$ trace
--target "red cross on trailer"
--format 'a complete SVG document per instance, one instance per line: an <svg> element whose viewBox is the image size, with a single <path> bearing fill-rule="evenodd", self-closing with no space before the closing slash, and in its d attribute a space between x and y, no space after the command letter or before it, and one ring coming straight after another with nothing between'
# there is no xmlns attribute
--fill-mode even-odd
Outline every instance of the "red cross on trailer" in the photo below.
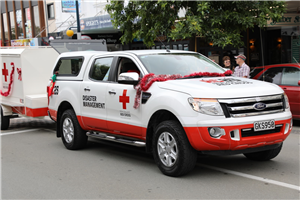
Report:
<svg viewBox="0 0 300 200"><path fill-rule="evenodd" d="M3 63L4 67L4 69L2 69L2 75L5 76L5 82L7 82L8 70L6 68L6 63Z"/></svg>
<svg viewBox="0 0 300 200"><path fill-rule="evenodd" d="M129 103L129 96L126 96L127 90L123 90L123 95L121 96L119 96L119 102L123 104L123 109L126 109L126 103Z"/></svg>

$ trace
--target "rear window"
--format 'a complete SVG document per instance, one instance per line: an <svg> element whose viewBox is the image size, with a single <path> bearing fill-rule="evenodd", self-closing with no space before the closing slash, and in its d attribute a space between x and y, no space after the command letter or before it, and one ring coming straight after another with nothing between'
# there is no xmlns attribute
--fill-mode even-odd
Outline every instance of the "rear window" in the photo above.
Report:
<svg viewBox="0 0 300 200"><path fill-rule="evenodd" d="M253 78L263 70L263 68L254 68L250 73L250 78Z"/></svg>
<svg viewBox="0 0 300 200"><path fill-rule="evenodd" d="M73 57L71 58L61 58L58 62L54 70L54 74L56 72L58 72L58 76L77 76L79 73L82 66L83 61L83 57Z"/></svg>

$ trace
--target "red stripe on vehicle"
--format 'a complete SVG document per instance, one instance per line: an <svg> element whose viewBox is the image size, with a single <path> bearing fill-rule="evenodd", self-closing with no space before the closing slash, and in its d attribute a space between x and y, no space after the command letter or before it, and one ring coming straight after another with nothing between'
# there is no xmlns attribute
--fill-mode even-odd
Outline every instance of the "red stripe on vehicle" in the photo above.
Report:
<svg viewBox="0 0 300 200"><path fill-rule="evenodd" d="M57 121L57 111L52 109L48 109L49 111L49 113L51 117L54 121Z"/></svg>
<svg viewBox="0 0 300 200"><path fill-rule="evenodd" d="M82 116L77 116L78 122L79 120L80 125L84 130L88 130L102 132L110 133L112 134L125 136L137 138L143 140L145 140L146 130L147 129L139 126L131 125L123 123L108 121L100 119L91 118ZM107 127L115 127L115 129L109 128ZM83 123L87 121L88 121L89 124Z"/></svg>
<svg viewBox="0 0 300 200"><path fill-rule="evenodd" d="M29 117L40 117L49 115L47 113L48 109L47 107L41 108L37 108L21 107L12 107L12 111L15 113L25 115Z"/></svg>
<svg viewBox="0 0 300 200"><path fill-rule="evenodd" d="M47 114L48 109L47 107L41 108L30 108L26 107L25 109L26 113L26 116L33 117L37 117L48 116L48 112Z"/></svg>
<svg viewBox="0 0 300 200"><path fill-rule="evenodd" d="M25 107L12 107L12 111L15 113L25 115Z"/></svg>

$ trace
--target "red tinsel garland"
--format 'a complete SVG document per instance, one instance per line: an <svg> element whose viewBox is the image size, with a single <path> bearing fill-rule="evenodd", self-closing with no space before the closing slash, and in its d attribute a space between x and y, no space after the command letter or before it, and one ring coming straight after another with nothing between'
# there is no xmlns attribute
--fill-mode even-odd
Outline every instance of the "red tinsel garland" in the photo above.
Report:
<svg viewBox="0 0 300 200"><path fill-rule="evenodd" d="M19 77L18 75L18 80L22 81L22 72L21 68L17 68L17 70Z"/></svg>
<svg viewBox="0 0 300 200"><path fill-rule="evenodd" d="M134 108L136 109L138 108L140 104L140 100L141 92L143 91L147 91L151 86L154 82L161 82L169 80L174 80L180 78L197 77L223 77L232 75L232 71L230 70L228 70L224 73L220 73L200 72L196 72L185 76L177 75L156 75L152 73L146 75L141 79L139 83L135 88L137 90L134 104Z"/></svg>
<svg viewBox="0 0 300 200"><path fill-rule="evenodd" d="M11 90L11 86L13 82L13 78L14 70L15 66L14 68L14 63L11 63L12 67L13 65L12 70L10 76L10 81L8 86L8 90L6 92L2 92L2 90L0 90L1 95L6 97L10 94Z"/></svg>

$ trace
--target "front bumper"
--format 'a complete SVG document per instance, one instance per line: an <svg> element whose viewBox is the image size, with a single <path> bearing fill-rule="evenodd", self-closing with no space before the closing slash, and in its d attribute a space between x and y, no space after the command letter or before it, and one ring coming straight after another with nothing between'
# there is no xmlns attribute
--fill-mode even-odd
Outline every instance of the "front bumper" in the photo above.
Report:
<svg viewBox="0 0 300 200"><path fill-rule="evenodd" d="M292 120L290 112L284 112L279 114L277 114L252 117L246 117L237 119L235 118L229 118L221 120L198 121L197 126L184 127L189 140L194 149L201 151L224 151L222 150L238 151L251 148L257 148L265 146L270 145L281 143L285 140L290 133L292 129ZM253 130L254 122L259 121L272 120L270 119L274 119L276 128L272 131L260 132L256 132ZM226 134L219 138L215 138L211 137L208 131L209 127L218 127L224 130Z"/></svg>

